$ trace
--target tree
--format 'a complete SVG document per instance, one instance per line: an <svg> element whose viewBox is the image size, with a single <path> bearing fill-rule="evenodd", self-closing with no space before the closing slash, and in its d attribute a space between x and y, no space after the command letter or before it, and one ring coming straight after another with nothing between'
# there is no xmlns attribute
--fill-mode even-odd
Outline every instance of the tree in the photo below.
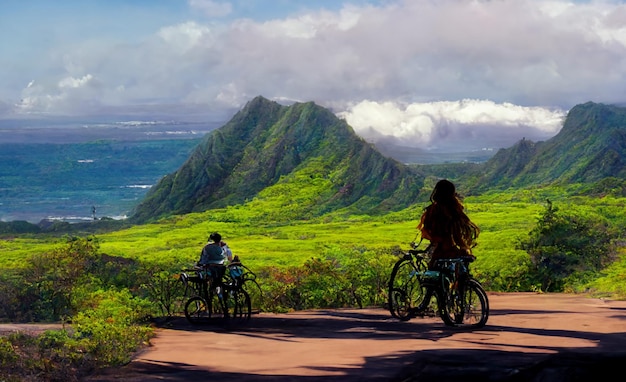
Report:
<svg viewBox="0 0 626 382"><path fill-rule="evenodd" d="M56 320L62 317L74 314L75 310L73 303L76 287L88 282L98 255L99 244L95 238L84 238L68 237L66 243L61 247L50 252L32 256L27 267L23 271L23 277L27 285L28 292L26 292L34 301L34 318L40 320Z"/></svg>
<svg viewBox="0 0 626 382"><path fill-rule="evenodd" d="M529 254L534 267L530 276L540 285L542 291L562 291L569 278L574 275L581 275L588 272L595 272L600 270L610 262L615 252L612 242L612 233L606 221L596 216L586 216L579 214L560 212L558 208L553 206L551 201L547 199L547 205L545 210L539 218L536 226L530 231L527 239L520 241L519 246Z"/></svg>

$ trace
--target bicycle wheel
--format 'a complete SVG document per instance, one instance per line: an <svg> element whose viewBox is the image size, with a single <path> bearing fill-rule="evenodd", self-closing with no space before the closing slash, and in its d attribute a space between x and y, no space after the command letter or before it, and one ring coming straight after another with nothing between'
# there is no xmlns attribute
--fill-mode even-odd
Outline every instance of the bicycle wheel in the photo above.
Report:
<svg viewBox="0 0 626 382"><path fill-rule="evenodd" d="M408 321L411 317L411 303L410 298L408 293L401 289L397 288L393 288L390 292L389 302L390 310L392 316L403 321Z"/></svg>
<svg viewBox="0 0 626 382"><path fill-rule="evenodd" d="M404 321L409 320L412 308L416 307L422 303L426 295L426 288L421 282L421 272L425 271L425 266L421 269L423 263L419 262L416 264L410 259L404 258L397 261L392 271L389 283L388 298L388 307L392 316Z"/></svg>
<svg viewBox="0 0 626 382"><path fill-rule="evenodd" d="M190 323L194 324L205 323L210 317L207 301L203 298L199 296L194 296L189 299L186 303L184 308L184 312L185 316Z"/></svg>
<svg viewBox="0 0 626 382"><path fill-rule="evenodd" d="M471 324L472 327L482 327L486 325L489 315L490 309L489 304L489 300L486 292L482 286L478 281L474 279L470 279L469 283L473 286L474 291L482 296L478 299L483 302L481 303L482 309L474 309L473 312L466 307L466 317L465 322ZM468 315L475 317L472 319L467 318Z"/></svg>
<svg viewBox="0 0 626 382"><path fill-rule="evenodd" d="M264 309L263 302L263 293L261 287L255 279L244 279L242 287L248 294L250 298L251 304L251 313L260 313Z"/></svg>
<svg viewBox="0 0 626 382"><path fill-rule="evenodd" d="M457 288L452 289L446 297L441 314L442 319L446 325L450 326L479 328L484 326L488 320L489 310L488 298L486 293L480 284L475 279L470 279L463 285Z"/></svg>
<svg viewBox="0 0 626 382"><path fill-rule="evenodd" d="M249 294L244 290L240 288L228 291L225 301L228 313L231 323L238 324L244 324L249 321L251 314L251 302Z"/></svg>

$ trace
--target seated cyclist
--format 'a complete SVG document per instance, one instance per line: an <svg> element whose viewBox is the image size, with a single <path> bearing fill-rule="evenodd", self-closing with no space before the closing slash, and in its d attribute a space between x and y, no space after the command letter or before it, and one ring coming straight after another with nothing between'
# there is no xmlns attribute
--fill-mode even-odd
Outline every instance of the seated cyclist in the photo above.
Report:
<svg viewBox="0 0 626 382"><path fill-rule="evenodd" d="M475 246L480 231L477 225L471 221L465 213L464 208L452 182L444 179L437 183L430 197L431 204L427 207L422 215L417 229L421 231L421 237L429 240L433 250L428 269L434 269L437 259L458 258L462 256L471 256L471 248ZM429 289L423 304L416 310L423 310L428 304L433 292Z"/></svg>
<svg viewBox="0 0 626 382"><path fill-rule="evenodd" d="M437 183L430 197L431 203L424 211L417 228L421 231L422 237L428 240L434 248L430 265L432 269L436 260L444 258L456 258L471 255L471 248L475 246L480 230L469 218L464 212L464 208L456 192L454 184L444 179Z"/></svg>
<svg viewBox="0 0 626 382"><path fill-rule="evenodd" d="M207 275L218 281L221 281L225 271L225 264L224 266L225 260L232 261L232 252L226 243L222 239L221 234L214 232L209 237L208 243L203 247L200 258L197 265L206 269L207 271Z"/></svg>

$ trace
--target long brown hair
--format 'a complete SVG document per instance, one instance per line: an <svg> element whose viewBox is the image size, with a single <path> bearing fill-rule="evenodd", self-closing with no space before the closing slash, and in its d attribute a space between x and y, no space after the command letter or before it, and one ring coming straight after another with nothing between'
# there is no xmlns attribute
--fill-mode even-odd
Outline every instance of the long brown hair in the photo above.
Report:
<svg viewBox="0 0 626 382"><path fill-rule="evenodd" d="M444 179L438 182L433 190L430 197L431 203L426 209L424 213L423 224L423 229L432 234L432 236L440 238L451 238L455 245L463 249L473 248L476 244L476 240L480 232L479 227L471 221L465 213L462 203L453 183Z"/></svg>

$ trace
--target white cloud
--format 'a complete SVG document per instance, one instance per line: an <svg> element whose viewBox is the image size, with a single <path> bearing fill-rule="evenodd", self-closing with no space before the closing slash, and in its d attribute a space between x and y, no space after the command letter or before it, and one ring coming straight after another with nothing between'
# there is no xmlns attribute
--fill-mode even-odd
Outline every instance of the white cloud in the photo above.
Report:
<svg viewBox="0 0 626 382"><path fill-rule="evenodd" d="M35 113L66 114L72 115L76 113L76 110L93 111L92 100L99 98L100 91L94 78L90 73L79 78L69 76L61 79L56 85L48 85L48 86L31 81L22 93L22 97L16 108L19 112L29 114Z"/></svg>
<svg viewBox="0 0 626 382"><path fill-rule="evenodd" d="M161 38L168 48L180 53L183 53L192 48L205 49L210 46L209 42L212 42L213 36L210 28L199 24L195 22L186 22L188 23L165 27L158 31L157 35ZM198 46L204 42L205 46Z"/></svg>
<svg viewBox="0 0 626 382"><path fill-rule="evenodd" d="M267 17L260 21L236 16L240 8L258 3L190 0L186 19L162 16L165 22L151 34L119 39L122 33L65 44L52 43L38 60L29 60L28 71L11 70L11 77L0 72L2 102L19 105L22 112L83 113L104 108L154 108L175 114L184 109L209 110L239 108L257 94L278 100L314 101L344 115L358 131L372 139L377 136L434 146L444 139L489 140L491 135L508 139L515 136L538 137L556 133L563 111L583 102L622 103L626 101L626 7L619 2L603 1L572 2L565 0L509 0L491 1L441 0L351 1L351 5L330 9L309 10L317 3L309 2L286 17ZM264 3L265 7L280 7L281 1ZM195 19L198 11L211 18ZM19 55L3 55L5 61Z"/></svg>
<svg viewBox="0 0 626 382"><path fill-rule="evenodd" d="M80 88L88 84L93 78L93 76L89 74L88 74L80 78L76 78L70 77L62 79L58 84L59 88Z"/></svg>
<svg viewBox="0 0 626 382"><path fill-rule="evenodd" d="M551 110L540 107L522 107L508 103L498 104L491 101L466 99L459 101L448 101L402 105L391 102L383 102L363 101L350 107L345 112L339 112L338 116L354 128L355 132L371 142L388 141L408 147L437 148L454 145L475 148L489 146L489 140L509 145L524 137L535 140L541 140L555 135L561 129L565 113L561 110ZM520 130L524 130L528 135L522 136Z"/></svg>

